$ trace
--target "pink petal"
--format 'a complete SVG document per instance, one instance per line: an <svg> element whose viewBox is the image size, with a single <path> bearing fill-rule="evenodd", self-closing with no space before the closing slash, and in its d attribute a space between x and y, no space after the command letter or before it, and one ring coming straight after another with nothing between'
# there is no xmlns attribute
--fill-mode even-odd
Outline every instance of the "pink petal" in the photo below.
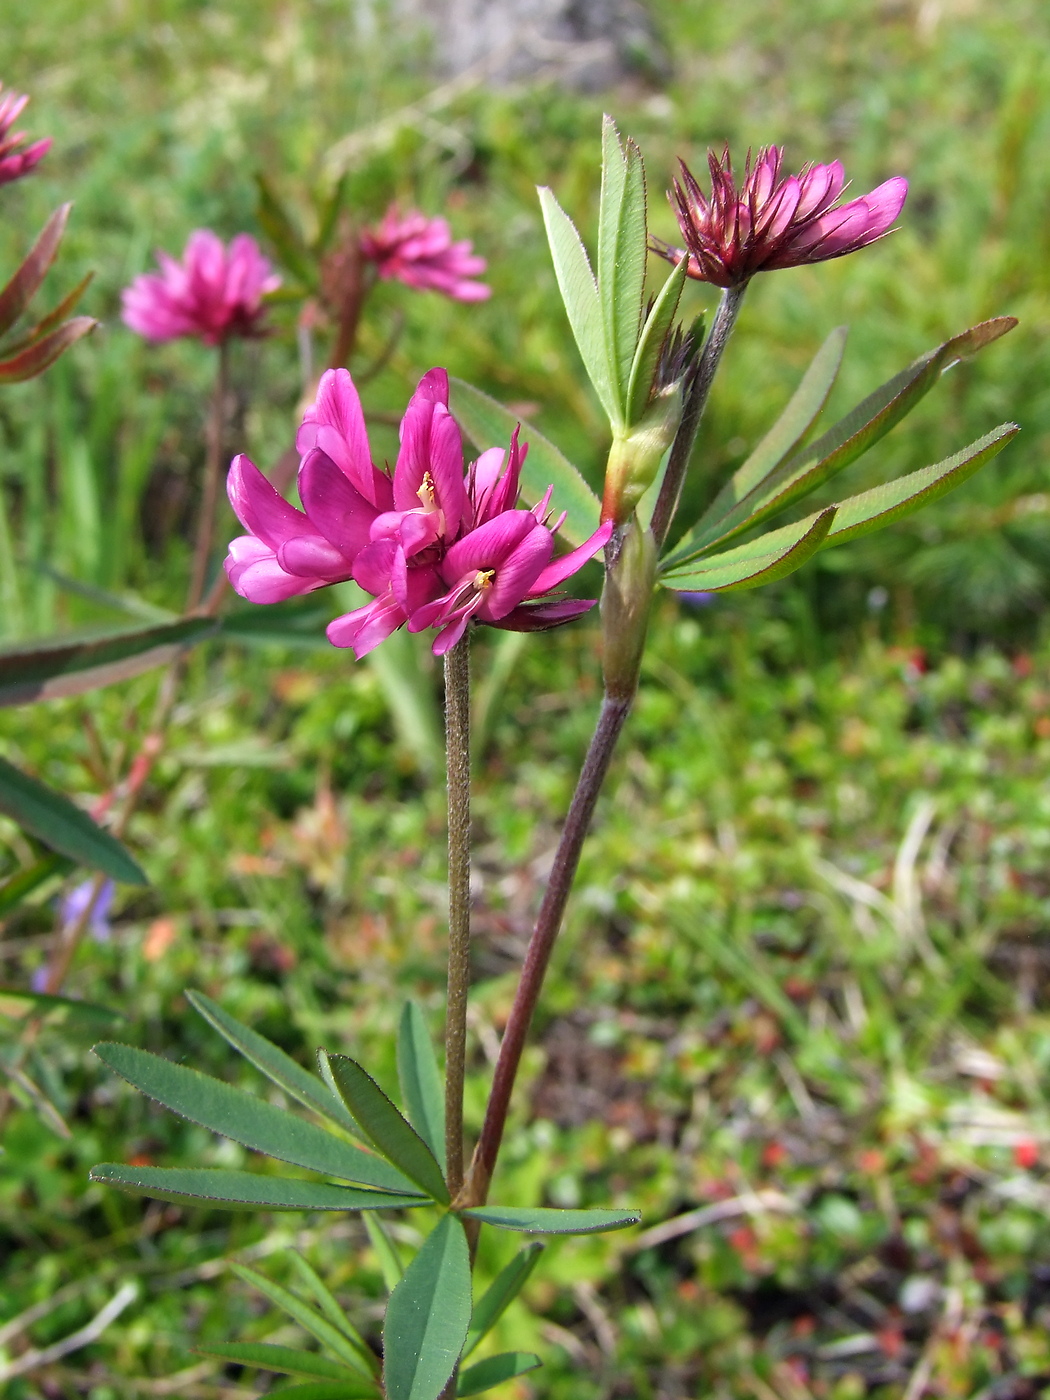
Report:
<svg viewBox="0 0 1050 1400"><path fill-rule="evenodd" d="M290 540L280 546L277 552L277 559L280 566L286 573L300 577L329 582L343 581L351 576L351 562L327 540L319 536L301 536Z"/></svg>
<svg viewBox="0 0 1050 1400"><path fill-rule="evenodd" d="M332 460L323 451L311 450L303 460L299 474L299 492L308 516L315 529L325 536L336 548L351 559L370 543L370 529L376 517L375 508L360 494Z"/></svg>
<svg viewBox="0 0 1050 1400"><path fill-rule="evenodd" d="M499 567L510 554L531 532L542 529L529 511L507 511L486 522L457 541L447 553L441 567L442 574L450 584L457 583L465 574Z"/></svg>
<svg viewBox="0 0 1050 1400"><path fill-rule="evenodd" d="M613 527L612 522L605 522L588 540L567 554L551 562L536 580L530 591L531 596L538 596L559 586L580 569L603 548L611 537Z"/></svg>
<svg viewBox="0 0 1050 1400"><path fill-rule="evenodd" d="M287 503L247 456L240 454L233 459L227 479L227 490L232 508L244 527L275 550L288 539L298 535L310 535L317 533L305 515Z"/></svg>
<svg viewBox="0 0 1050 1400"><path fill-rule="evenodd" d="M334 619L326 630L327 639L336 647L352 647L357 659L361 659L380 644L404 623L405 615L402 609L389 597L375 599L364 607Z"/></svg>
<svg viewBox="0 0 1050 1400"><path fill-rule="evenodd" d="M478 613L479 618L489 621L499 620L525 599L530 593L537 579L550 559L554 543L553 536L543 526L538 526L529 533L496 570L490 586L485 592Z"/></svg>

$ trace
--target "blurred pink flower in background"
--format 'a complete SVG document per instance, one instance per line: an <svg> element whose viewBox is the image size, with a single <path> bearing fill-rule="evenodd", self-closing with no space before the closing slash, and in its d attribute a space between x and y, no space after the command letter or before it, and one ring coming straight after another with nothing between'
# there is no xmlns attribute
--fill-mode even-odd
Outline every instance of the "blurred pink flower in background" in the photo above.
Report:
<svg viewBox="0 0 1050 1400"><path fill-rule="evenodd" d="M52 138L42 138L21 151L17 149L26 139L25 133L11 130L29 101L28 96L20 96L10 92L6 96L2 95L3 84L0 82L0 185L19 179L32 171L41 161L52 145Z"/></svg>
<svg viewBox="0 0 1050 1400"><path fill-rule="evenodd" d="M380 223L363 234L361 245L363 256L376 264L379 277L385 280L396 279L419 290L434 290L459 301L470 302L488 299L492 290L485 284L470 280L485 272L486 259L474 254L471 240L454 242L447 221L441 218L430 219L417 211L411 211L402 218L395 207L391 207Z"/></svg>
<svg viewBox="0 0 1050 1400"><path fill-rule="evenodd" d="M509 630L541 630L570 621L593 606L593 601L559 597L553 592L607 543L612 525L601 526L582 546L553 560L558 521L547 523L550 490L532 510L518 509L519 477L527 450L513 435L508 452L489 448L465 473L461 433L448 408L448 374L438 367L423 376L402 419L400 452L392 476L373 465L359 398L348 370L329 370L321 380L316 403L307 411L298 438L301 511L288 504L245 455L234 459L227 482L231 504L248 533L231 541L225 568L235 591L256 603L274 602L351 578L373 598L362 607L335 619L328 628L328 640L363 657L403 624L413 631L439 629L432 650L440 656L458 641L472 619Z"/></svg>
<svg viewBox="0 0 1050 1400"><path fill-rule="evenodd" d="M162 272L139 275L122 294L122 320L133 330L155 343L185 336L198 337L210 346L234 336L258 335L264 310L262 298L281 284L253 237L242 233L233 238L228 249L212 230L196 230L190 235L181 263L163 252L156 254Z"/></svg>
<svg viewBox="0 0 1050 1400"><path fill-rule="evenodd" d="M721 160L712 152L708 156L712 190L709 200L683 161L681 181L675 180L671 198L687 249L676 248L654 240L654 250L675 264L688 255L688 276L725 288L742 285L755 273L836 258L864 247L886 234L902 209L909 188L904 177L892 177L867 195L835 207L846 185L842 163L807 166L797 176L781 177L783 151L777 146L761 149L753 163L748 154L742 185L737 188L727 146Z"/></svg>

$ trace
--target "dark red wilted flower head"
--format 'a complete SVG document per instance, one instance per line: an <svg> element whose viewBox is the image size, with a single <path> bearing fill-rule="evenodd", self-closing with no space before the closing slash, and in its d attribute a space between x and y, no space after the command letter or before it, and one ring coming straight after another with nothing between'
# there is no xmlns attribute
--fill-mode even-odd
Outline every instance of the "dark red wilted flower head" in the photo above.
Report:
<svg viewBox="0 0 1050 1400"><path fill-rule="evenodd" d="M25 133L10 131L28 103L29 98L10 92L5 96L1 93L4 84L0 83L0 185L12 182L31 172L45 156L52 144L52 138L43 138L20 151L16 149L27 139Z"/></svg>
<svg viewBox="0 0 1050 1400"><path fill-rule="evenodd" d="M710 152L711 196L707 197L686 164L681 161L682 179L675 180L670 198L686 245L685 250L654 242L654 250L675 264L688 255L688 276L725 288L743 285L757 272L828 260L853 252L884 236L902 209L909 188L904 177L893 177L865 196L837 206L846 184L842 163L806 166L797 176L781 177L783 149L773 146L761 149L754 161L749 151L741 186L736 183L727 146L721 158Z"/></svg>

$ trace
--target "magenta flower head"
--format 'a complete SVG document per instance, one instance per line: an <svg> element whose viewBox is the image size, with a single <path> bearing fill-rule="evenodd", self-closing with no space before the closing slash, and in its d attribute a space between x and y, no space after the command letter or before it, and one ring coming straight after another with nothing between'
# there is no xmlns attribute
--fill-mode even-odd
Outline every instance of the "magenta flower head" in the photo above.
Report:
<svg viewBox="0 0 1050 1400"><path fill-rule="evenodd" d="M902 209L909 188L904 177L893 177L868 194L844 204L837 204L846 184L842 163L806 166L797 176L781 177L783 150L774 146L761 149L753 162L749 152L740 188L735 181L727 146L721 159L709 152L711 194L709 199L683 161L681 181L675 180L671 197L686 249L654 243L654 250L675 263L688 256L688 276L725 288L740 286L758 272L812 263L843 256L870 244L886 234Z"/></svg>
<svg viewBox="0 0 1050 1400"><path fill-rule="evenodd" d="M30 173L41 161L52 145L52 138L42 138L19 152L18 148L26 139L25 133L11 130L29 101L28 96L20 96L13 93L2 94L3 83L0 83L0 185L12 182Z"/></svg>
<svg viewBox="0 0 1050 1400"><path fill-rule="evenodd" d="M339 368L323 375L316 402L307 412L298 436L300 511L287 503L244 455L234 459L228 479L229 500L247 533L232 541L225 567L235 591L252 601L267 604L352 578L372 597L369 603L334 620L326 630L330 641L363 657L398 628L438 630L432 651L440 656L458 641L472 621L519 631L546 629L572 620L593 606L593 601L562 598L554 592L608 541L613 526L605 524L577 549L553 559L558 522L547 519L550 491L532 511L517 508L520 472L527 450L514 433L508 451L489 449L465 472L461 434L448 406L448 378L444 369L432 369L421 380L401 422L399 455L392 474L373 465L359 398L348 371Z"/></svg>
<svg viewBox="0 0 1050 1400"><path fill-rule="evenodd" d="M250 234L235 235L228 248L212 230L197 230L190 235L181 263L160 251L157 256L162 272L139 275L123 293L123 321L133 330L155 343L182 337L197 337L209 345L217 345L231 337L259 335L264 311L262 298L281 284Z"/></svg>
<svg viewBox="0 0 1050 1400"><path fill-rule="evenodd" d="M411 211L402 218L395 207L391 207L380 223L362 236L361 248L364 257L375 263L380 279L396 279L416 289L437 291L455 300L470 302L487 299L492 291L486 284L471 280L484 272L487 265L485 259L473 253L471 240L453 242L448 222L441 218L429 219L417 211Z"/></svg>

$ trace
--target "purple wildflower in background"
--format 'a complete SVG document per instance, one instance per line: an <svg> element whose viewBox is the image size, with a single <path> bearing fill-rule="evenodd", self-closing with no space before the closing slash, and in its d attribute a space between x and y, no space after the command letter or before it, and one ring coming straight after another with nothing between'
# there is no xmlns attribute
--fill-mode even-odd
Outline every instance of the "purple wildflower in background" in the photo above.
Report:
<svg viewBox="0 0 1050 1400"><path fill-rule="evenodd" d="M9 92L6 96L1 93L4 84L0 83L0 185L12 182L30 173L41 161L52 145L52 138L48 137L38 140L19 152L18 148L26 139L26 133L11 130L28 103L29 97Z"/></svg>
<svg viewBox="0 0 1050 1400"><path fill-rule="evenodd" d="M682 180L675 180L671 197L686 249L654 241L654 250L675 264L688 256L688 276L725 288L743 285L754 273L837 258L866 246L887 234L902 208L909 188L904 177L893 177L865 196L837 206L846 184L842 163L806 166L797 176L781 177L783 150L775 146L761 149L753 163L749 152L741 186L735 183L728 146L720 159L710 152L711 196L707 198L685 163L681 162Z"/></svg>
<svg viewBox="0 0 1050 1400"><path fill-rule="evenodd" d="M471 280L486 271L486 260L473 253L473 244L468 240L454 242L447 221L441 218L429 218L415 210L402 216L393 206L376 227L363 233L361 246L364 257L375 263L380 279L396 279L418 290L434 290L459 301L472 302L487 299L492 291L486 284Z"/></svg>
<svg viewBox="0 0 1050 1400"><path fill-rule="evenodd" d="M260 334L264 295L277 289L281 282L251 236L243 233L233 237L228 249L213 231L196 229L189 238L181 263L162 251L156 255L162 271L138 276L123 293L123 321L133 330L155 343L182 337L196 337L214 346L232 336L250 336Z"/></svg>

